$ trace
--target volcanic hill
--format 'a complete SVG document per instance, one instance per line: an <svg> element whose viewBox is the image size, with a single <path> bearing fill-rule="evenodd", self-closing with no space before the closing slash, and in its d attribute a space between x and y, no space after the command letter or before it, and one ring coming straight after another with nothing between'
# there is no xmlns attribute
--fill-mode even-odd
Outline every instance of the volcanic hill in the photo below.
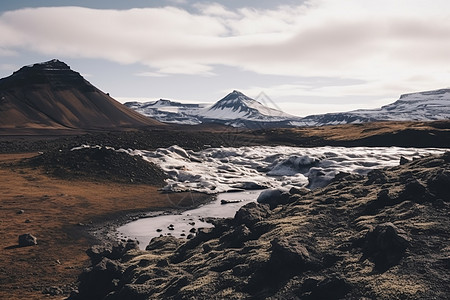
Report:
<svg viewBox="0 0 450 300"><path fill-rule="evenodd" d="M0 127L3 134L13 132L34 133L46 130L66 130L70 131L89 130L115 130L127 128L138 128L148 126L163 125L157 121L142 115L124 106L85 80L79 73L72 70L63 62L55 59L50 61L23 67L8 77L0 79Z"/></svg>

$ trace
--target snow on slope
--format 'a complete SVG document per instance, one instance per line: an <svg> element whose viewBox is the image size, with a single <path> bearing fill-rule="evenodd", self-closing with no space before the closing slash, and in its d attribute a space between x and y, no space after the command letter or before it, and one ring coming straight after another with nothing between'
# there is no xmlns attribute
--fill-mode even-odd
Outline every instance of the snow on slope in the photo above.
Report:
<svg viewBox="0 0 450 300"><path fill-rule="evenodd" d="M218 123L228 125L235 127L257 127L261 123L261 127L265 127L269 124L286 125L291 121L301 119L285 113L279 110L268 107L236 90L235 90L213 105L209 106L202 104L185 104L168 100L159 100L155 102L140 103L138 102L127 102L125 105L144 115L151 117L163 122L172 123L190 124L211 123Z"/></svg>
<svg viewBox="0 0 450 300"><path fill-rule="evenodd" d="M374 121L432 121L437 120L450 119L450 89L441 89L438 90L414 93L401 95L400 99L390 104L384 106L379 109L365 110L358 110L347 112L308 116L304 118L299 122L292 124L298 126L317 126L356 123L360 123Z"/></svg>
<svg viewBox="0 0 450 300"><path fill-rule="evenodd" d="M124 104L126 106L144 115L158 120L163 122L170 123L193 125L203 123L198 117L200 111L206 107L206 105L198 104L186 104L163 99L152 102L140 103L142 102L128 102Z"/></svg>
<svg viewBox="0 0 450 300"><path fill-rule="evenodd" d="M235 120L240 119L244 119L250 121L267 121L272 122L295 118L295 117L278 110L268 107L238 91L235 90L217 102L212 106L200 112L201 116L207 119Z"/></svg>
<svg viewBox="0 0 450 300"><path fill-rule="evenodd" d="M302 118L287 114L279 110L268 107L236 90L226 96L211 106L196 104L186 104L164 100L145 103L131 102L125 103L125 105L145 115L163 122L189 124L212 123L219 123L236 127L262 128L269 127L320 126L379 121L428 121L450 119L450 89L443 89L439 90L414 93L402 95L399 100L378 109L366 110L357 110L348 112L313 115Z"/></svg>

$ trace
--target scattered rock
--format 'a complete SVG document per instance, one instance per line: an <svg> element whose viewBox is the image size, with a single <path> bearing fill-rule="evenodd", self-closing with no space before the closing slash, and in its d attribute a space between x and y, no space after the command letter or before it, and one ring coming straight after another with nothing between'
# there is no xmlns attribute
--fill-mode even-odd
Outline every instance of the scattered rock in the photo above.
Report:
<svg viewBox="0 0 450 300"><path fill-rule="evenodd" d="M225 244L229 247L236 248L242 247L244 242L246 242L251 236L251 232L243 223L236 228L225 234L220 238L220 242Z"/></svg>
<svg viewBox="0 0 450 300"><path fill-rule="evenodd" d="M31 234L23 234L18 237L18 241L19 247L24 247L37 245L37 238Z"/></svg>
<svg viewBox="0 0 450 300"><path fill-rule="evenodd" d="M45 289L41 292L46 295L55 296L64 294L64 292L61 288L57 287L46 287L48 288L43 288Z"/></svg>
<svg viewBox="0 0 450 300"><path fill-rule="evenodd" d="M269 187L266 185L254 182L245 182L238 186L238 187L243 189L246 190L255 190L266 189Z"/></svg>
<svg viewBox="0 0 450 300"><path fill-rule="evenodd" d="M402 165L406 164L410 162L408 159L403 156L400 157L400 163L399 161L400 165Z"/></svg>
<svg viewBox="0 0 450 300"><path fill-rule="evenodd" d="M103 280L85 276L81 281L92 280L103 294L81 288L78 299L208 299L331 299L447 299L449 261L447 242L449 223L449 155L444 158L434 157L414 160L404 165L371 172L368 178L346 175L324 188L305 193L292 190L286 205L280 204L272 211L269 205L253 202L242 207L232 219L212 219L213 228L199 229L186 240L167 236L152 240L147 248L151 252L130 251L109 263L101 258L87 270ZM111 257L123 252L110 250L99 252Z"/></svg>
<svg viewBox="0 0 450 300"><path fill-rule="evenodd" d="M365 244L363 250L364 255L363 258L368 258L374 262L377 269L383 271L397 264L404 255L407 248L408 248L410 239L404 232L399 230L396 226L389 222L378 225L367 233L365 237Z"/></svg>
<svg viewBox="0 0 450 300"><path fill-rule="evenodd" d="M296 272L300 272L305 270L307 265L311 262L311 258L308 251L296 237L286 237L284 238L278 238L274 239L271 243L272 247L272 252L270 258L270 262L272 269L281 270L288 273Z"/></svg>
<svg viewBox="0 0 450 300"><path fill-rule="evenodd" d="M306 195L311 192L311 190L305 187L293 187L289 190L289 194L294 195L299 195L303 196Z"/></svg>
<svg viewBox="0 0 450 300"><path fill-rule="evenodd" d="M238 203L243 201L241 200L228 200L222 199L221 202L222 205L229 204Z"/></svg>
<svg viewBox="0 0 450 300"><path fill-rule="evenodd" d="M147 161L138 156L132 156L122 152L118 152L108 148L97 146L99 147L85 148L72 151L71 148L67 149L60 149L46 152L43 154L29 159L27 163L34 167L43 165L47 172L54 176L66 179L79 178L95 180L105 180L131 184L140 184L144 183L153 184L160 186L164 186L164 180L168 177L161 169L154 164Z"/></svg>
<svg viewBox="0 0 450 300"><path fill-rule="evenodd" d="M272 209L279 205L284 204L288 202L290 194L284 189L267 189L269 190L265 190L257 197L257 202L263 204L269 204L270 208Z"/></svg>
<svg viewBox="0 0 450 300"><path fill-rule="evenodd" d="M427 196L426 191L426 187L419 182L418 180L414 179L407 183L403 192L401 196L404 199L408 200L412 200L420 203L426 201Z"/></svg>
<svg viewBox="0 0 450 300"><path fill-rule="evenodd" d="M139 248L138 243L134 240L128 240L124 241L120 241L116 243L112 244L102 245L96 245L87 250L86 253L90 258L93 265L95 265L101 261L105 257L109 259L116 260L122 257L127 252L131 250L138 250Z"/></svg>
<svg viewBox="0 0 450 300"><path fill-rule="evenodd" d="M17 211L17 214L24 214L25 211L24 210L21 210Z"/></svg>
<svg viewBox="0 0 450 300"><path fill-rule="evenodd" d="M235 215L234 220L237 224L245 224L248 228L252 228L254 224L265 219L270 215L270 210L269 212L268 206L254 202L250 202L242 207L237 211Z"/></svg>
<svg viewBox="0 0 450 300"><path fill-rule="evenodd" d="M147 252L148 251L173 251L177 249L183 242L181 239L176 238L172 236L163 236L161 237L156 237L152 239L146 247Z"/></svg>
<svg viewBox="0 0 450 300"><path fill-rule="evenodd" d="M450 202L450 170L445 170L441 169L437 171L429 178L427 183L431 192L437 196L437 197L442 199L447 202Z"/></svg>
<svg viewBox="0 0 450 300"><path fill-rule="evenodd" d="M319 280L315 278L309 278L305 279L304 283L299 291L298 296L302 299L310 300L315 299L327 299L334 300L341 299L351 291L351 286L345 279L337 277L333 277L329 278L326 278L322 280Z"/></svg>
<svg viewBox="0 0 450 300"><path fill-rule="evenodd" d="M376 169L371 171L367 174L368 180L366 181L366 185L375 184L383 184L387 182L388 180L388 179L385 173L381 170Z"/></svg>

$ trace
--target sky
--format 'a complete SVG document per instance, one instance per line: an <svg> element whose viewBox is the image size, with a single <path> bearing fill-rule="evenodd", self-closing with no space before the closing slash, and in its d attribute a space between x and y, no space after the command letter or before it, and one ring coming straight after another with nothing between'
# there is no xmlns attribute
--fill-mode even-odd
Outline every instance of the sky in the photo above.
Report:
<svg viewBox="0 0 450 300"><path fill-rule="evenodd" d="M450 0L283 0L279 1L233 0L213 1L169 0L135 0L129 1L107 0L16 0L0 2L0 78L6 77L23 66L56 58L63 61L93 84L119 101L148 101L162 98L184 102L211 103L218 101L231 91L238 90L256 99L263 93L263 103L297 116L380 107L397 100L402 94L450 87Z"/></svg>

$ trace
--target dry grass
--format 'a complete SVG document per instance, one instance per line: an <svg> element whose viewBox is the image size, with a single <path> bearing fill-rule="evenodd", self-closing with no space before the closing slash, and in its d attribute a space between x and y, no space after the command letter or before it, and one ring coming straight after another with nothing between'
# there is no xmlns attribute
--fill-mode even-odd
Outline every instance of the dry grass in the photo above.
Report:
<svg viewBox="0 0 450 300"><path fill-rule="evenodd" d="M50 299L42 293L42 289L51 286L69 285L75 282L82 269L88 265L88 258L84 251L94 242L85 232L85 227L79 223L88 224L92 221L101 221L109 216L159 208L164 208L181 203L185 195L181 194L171 195L170 202L167 196L158 192L156 187L144 185L133 185L99 182L60 180L47 176L42 170L15 166L12 163L36 154L12 154L0 156L0 236L1 259L0 264L0 299ZM18 234L31 233L38 238L38 246L17 248ZM18 214L21 209L25 213Z"/></svg>

